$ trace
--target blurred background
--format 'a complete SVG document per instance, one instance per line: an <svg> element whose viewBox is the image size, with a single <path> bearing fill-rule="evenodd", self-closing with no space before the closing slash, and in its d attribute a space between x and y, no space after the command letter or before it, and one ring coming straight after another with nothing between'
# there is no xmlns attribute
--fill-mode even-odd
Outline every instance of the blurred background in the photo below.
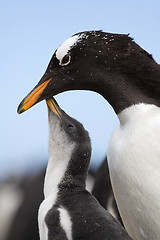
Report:
<svg viewBox="0 0 160 240"><path fill-rule="evenodd" d="M48 158L48 130L47 109L44 101L38 104L25 113L18 115L16 111L19 103L30 91L36 84L44 73L52 55L59 45L72 35L78 32L88 30L102 30L106 32L129 34L140 46L153 55L154 59L160 63L160 30L159 26L160 20L160 4L159 0L147 1L127 1L129 0L121 1L116 0L110 1L105 0L97 1L86 0L78 1L60 1L48 0L22 1L18 0L12 1L4 1L0 0L0 68L1 78L0 109L1 109L0 122L0 206L6 206L12 210L17 206L24 192L18 192L9 207L6 203L8 198L10 199L2 187L2 182L8 184L7 194L11 194L11 189L15 193L15 187L14 183L20 182L20 186L26 186L28 175L34 178L34 174L46 166ZM106 156L108 141L113 130L118 122L116 115L109 104L99 95L95 93L87 91L74 91L61 94L55 97L59 104L67 113L81 122L89 132L92 142L92 156L91 167L94 171ZM19 181L19 179L23 179L23 184ZM8 183L12 183L12 189ZM11 206L15 200L15 205Z"/></svg>

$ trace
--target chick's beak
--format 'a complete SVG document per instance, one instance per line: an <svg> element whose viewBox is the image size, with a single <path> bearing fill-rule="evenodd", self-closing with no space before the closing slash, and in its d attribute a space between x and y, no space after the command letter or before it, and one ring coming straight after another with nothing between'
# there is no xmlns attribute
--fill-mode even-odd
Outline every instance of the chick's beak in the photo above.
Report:
<svg viewBox="0 0 160 240"><path fill-rule="evenodd" d="M30 108L37 103L44 90L45 90L49 83L52 79L52 78L49 79L39 85L30 92L29 95L26 96L22 101L18 107L17 111L19 114L22 113Z"/></svg>
<svg viewBox="0 0 160 240"><path fill-rule="evenodd" d="M46 101L48 108L57 115L60 119L61 121L62 119L61 114L58 106L56 102L53 98L48 98Z"/></svg>

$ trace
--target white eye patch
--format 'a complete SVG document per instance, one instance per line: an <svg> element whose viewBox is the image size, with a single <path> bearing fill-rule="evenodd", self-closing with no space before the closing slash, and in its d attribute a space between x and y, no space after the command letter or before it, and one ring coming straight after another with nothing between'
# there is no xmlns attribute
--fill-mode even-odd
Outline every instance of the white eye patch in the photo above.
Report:
<svg viewBox="0 0 160 240"><path fill-rule="evenodd" d="M79 35L75 35L66 40L57 50L56 53L56 57L59 61L59 64L63 66L68 64L70 61L71 57L68 57L68 61L64 61L66 62L64 63L63 64L64 60L63 62L65 56L69 56L68 53L71 48L78 42L81 37L81 34L77 34Z"/></svg>

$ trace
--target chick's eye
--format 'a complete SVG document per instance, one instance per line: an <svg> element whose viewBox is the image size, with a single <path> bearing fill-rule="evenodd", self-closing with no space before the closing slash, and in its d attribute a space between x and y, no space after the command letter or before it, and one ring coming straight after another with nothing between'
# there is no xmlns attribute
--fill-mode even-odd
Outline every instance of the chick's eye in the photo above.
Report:
<svg viewBox="0 0 160 240"><path fill-rule="evenodd" d="M70 132L74 130L74 129L73 125L69 124L67 127L67 128Z"/></svg>
<svg viewBox="0 0 160 240"><path fill-rule="evenodd" d="M68 65L71 59L71 58L70 54L66 54L62 59L60 63L61 66L65 66Z"/></svg>

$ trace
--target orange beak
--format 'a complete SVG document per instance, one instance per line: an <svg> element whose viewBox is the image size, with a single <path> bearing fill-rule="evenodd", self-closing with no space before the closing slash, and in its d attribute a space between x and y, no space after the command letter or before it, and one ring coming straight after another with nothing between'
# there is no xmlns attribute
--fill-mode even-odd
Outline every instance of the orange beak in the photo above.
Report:
<svg viewBox="0 0 160 240"><path fill-rule="evenodd" d="M47 87L48 83L50 82L52 78L48 79L48 80L44 82L40 85L27 96L20 104L17 111L19 114L27 110L33 106L35 104L36 104L37 101L46 87Z"/></svg>
<svg viewBox="0 0 160 240"><path fill-rule="evenodd" d="M47 105L50 109L50 110L56 114L60 119L61 121L62 119L61 114L58 106L53 98L48 98L46 101Z"/></svg>

